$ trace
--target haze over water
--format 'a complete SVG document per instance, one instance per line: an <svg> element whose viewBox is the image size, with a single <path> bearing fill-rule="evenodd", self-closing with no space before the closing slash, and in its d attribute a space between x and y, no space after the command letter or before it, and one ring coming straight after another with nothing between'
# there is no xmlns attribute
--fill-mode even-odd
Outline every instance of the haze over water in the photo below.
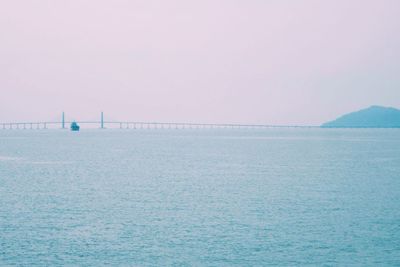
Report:
<svg viewBox="0 0 400 267"><path fill-rule="evenodd" d="M306 265L359 266L400 266L400 152L400 131L395 129L379 130L360 129L356 130L299 129L237 130L84 130L78 133L56 130L0 131L0 265L35 266L79 265L84 266L114 265L157 266L173 265L234 266L261 266L269 265L292 266Z"/></svg>
<svg viewBox="0 0 400 267"><path fill-rule="evenodd" d="M112 129L132 126L177 127L186 122L186 128L219 124L317 126L346 114L372 106L372 112L351 114L327 126L400 127L400 111L384 112L382 107L400 108L400 37L399 0L250 0L81 0L77 1L57 0L28 1L2 0L0 4L0 246L0 266L304 266L400 266L400 129L222 129ZM73 120L80 125L81 133L57 129L62 120L68 128ZM106 130L100 129L100 115L103 110ZM154 122L150 124L129 124L125 122ZM39 130L24 128L49 128Z"/></svg>
<svg viewBox="0 0 400 267"><path fill-rule="evenodd" d="M203 0L199 1L181 0L83 0L75 1L55 0L51 1L3 0L0 4L0 91L2 98L0 109L0 121L54 121L63 110L71 120L93 120L103 110L109 120L215 123L319 125L340 115L374 105L400 107L400 49L399 18L400 0L339 0L333 1L305 0Z"/></svg>

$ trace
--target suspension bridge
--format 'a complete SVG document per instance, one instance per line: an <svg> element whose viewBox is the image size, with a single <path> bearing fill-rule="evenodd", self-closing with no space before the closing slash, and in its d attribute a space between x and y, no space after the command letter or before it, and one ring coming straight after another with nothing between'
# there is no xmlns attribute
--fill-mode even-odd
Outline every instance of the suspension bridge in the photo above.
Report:
<svg viewBox="0 0 400 267"><path fill-rule="evenodd" d="M109 128L132 129L256 129L279 128L319 128L319 126L288 125L278 125L256 124L239 124L217 123L202 123L168 122L156 122L134 121L110 121L104 120L104 113L101 112L99 120L87 121L74 121L80 125L87 126L90 128L95 128L104 129ZM63 111L60 121L47 121L25 122L0 122L0 130L45 129L67 129L72 122L65 119L65 114Z"/></svg>

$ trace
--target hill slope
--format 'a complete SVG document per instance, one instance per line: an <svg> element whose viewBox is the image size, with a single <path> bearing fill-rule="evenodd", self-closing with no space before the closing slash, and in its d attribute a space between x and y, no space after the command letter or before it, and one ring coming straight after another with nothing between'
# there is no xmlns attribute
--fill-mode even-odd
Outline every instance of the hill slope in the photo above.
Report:
<svg viewBox="0 0 400 267"><path fill-rule="evenodd" d="M355 112L344 115L333 121L322 124L321 127L342 128L400 128L400 110L393 108L377 106L370 106L372 107Z"/></svg>

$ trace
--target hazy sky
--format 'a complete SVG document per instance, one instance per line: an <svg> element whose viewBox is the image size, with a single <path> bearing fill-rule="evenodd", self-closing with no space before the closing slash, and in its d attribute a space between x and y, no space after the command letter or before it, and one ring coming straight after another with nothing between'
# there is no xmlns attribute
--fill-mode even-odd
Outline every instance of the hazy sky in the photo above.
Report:
<svg viewBox="0 0 400 267"><path fill-rule="evenodd" d="M0 121L54 119L63 111L74 119L94 119L102 109L108 119L166 121L256 123L295 124L317 124L334 118L338 115L375 104L400 107L400 0L394 0L223 0L106 0L42 0L38 1L2 0L0 4Z"/></svg>

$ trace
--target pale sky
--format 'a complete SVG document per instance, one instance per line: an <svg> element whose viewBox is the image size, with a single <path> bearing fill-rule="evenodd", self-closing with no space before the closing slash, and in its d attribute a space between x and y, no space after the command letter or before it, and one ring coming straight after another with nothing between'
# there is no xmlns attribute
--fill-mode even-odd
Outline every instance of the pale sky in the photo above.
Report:
<svg viewBox="0 0 400 267"><path fill-rule="evenodd" d="M164 121L215 123L221 122L234 123L297 124L314 125L330 120L341 114L374 105L400 107L400 0L199 0L46 0L1 0L0 5L0 121L55 120L63 110L71 119L96 119L100 111L104 111L107 119L117 120Z"/></svg>

